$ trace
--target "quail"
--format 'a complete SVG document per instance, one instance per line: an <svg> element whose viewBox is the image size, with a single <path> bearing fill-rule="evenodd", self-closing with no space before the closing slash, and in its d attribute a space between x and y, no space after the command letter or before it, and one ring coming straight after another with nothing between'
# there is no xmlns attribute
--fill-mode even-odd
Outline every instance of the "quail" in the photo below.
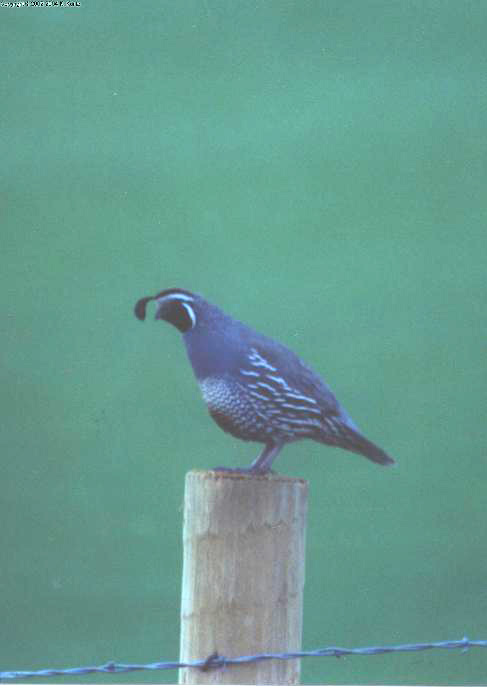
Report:
<svg viewBox="0 0 487 700"><path fill-rule="evenodd" d="M199 295L180 288L170 288L137 301L134 310L137 319L145 320L147 303L155 301L157 305L155 317L173 325L182 333L188 356L210 415L223 430L240 439L264 444L263 450L248 468L235 470L262 474L271 471L271 464L285 444L305 438L359 454L380 465L389 465L395 462L386 452L364 437L325 382L290 349L231 317Z"/></svg>

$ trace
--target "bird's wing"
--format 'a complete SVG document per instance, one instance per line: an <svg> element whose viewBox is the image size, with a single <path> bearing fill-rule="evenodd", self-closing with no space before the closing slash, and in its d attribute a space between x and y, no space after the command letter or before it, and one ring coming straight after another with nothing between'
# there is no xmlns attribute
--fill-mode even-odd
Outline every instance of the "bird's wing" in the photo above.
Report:
<svg viewBox="0 0 487 700"><path fill-rule="evenodd" d="M266 342L258 341L253 344L251 351L248 354L247 361L254 371L261 373L264 377L280 385L290 398L294 397L298 400L306 400L318 406L322 410L324 415L342 415L342 410L336 398L331 390L316 372L307 365L293 352L286 347L274 341L270 344Z"/></svg>

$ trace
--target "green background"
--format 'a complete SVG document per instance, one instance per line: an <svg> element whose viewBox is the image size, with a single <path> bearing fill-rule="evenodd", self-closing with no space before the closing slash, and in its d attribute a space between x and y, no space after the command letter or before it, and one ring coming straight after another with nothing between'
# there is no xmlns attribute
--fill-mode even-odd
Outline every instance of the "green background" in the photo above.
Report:
<svg viewBox="0 0 487 700"><path fill-rule="evenodd" d="M178 659L183 481L187 469L251 462L259 447L227 436L209 420L176 331L163 323L139 323L131 313L136 298L175 285L199 292L231 314L289 345L324 376L363 431L397 458L398 468L387 470L348 453L306 441L287 447L276 464L279 471L310 480L310 495L303 648L392 644L487 636L485 373L485 248L487 185L487 3L467 0L179 1L148 3L82 0L81 8L1 8L1 247L2 351L1 590L0 663L3 670ZM302 682L308 684L487 684L487 652L471 650L303 661ZM174 683L175 671L62 679L56 682Z"/></svg>

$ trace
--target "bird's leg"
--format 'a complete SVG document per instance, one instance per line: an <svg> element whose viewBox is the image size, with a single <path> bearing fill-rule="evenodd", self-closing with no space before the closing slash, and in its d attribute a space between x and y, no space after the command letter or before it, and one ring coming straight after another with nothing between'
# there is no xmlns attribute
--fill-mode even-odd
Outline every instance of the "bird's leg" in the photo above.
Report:
<svg viewBox="0 0 487 700"><path fill-rule="evenodd" d="M249 471L252 473L263 474L272 472L271 468L270 468L273 461L277 456L283 447L283 443L277 444L267 444L259 456L254 461L251 465Z"/></svg>
<svg viewBox="0 0 487 700"><path fill-rule="evenodd" d="M273 473L270 467L273 461L284 445L282 444L266 444L264 448L257 458L252 463L248 468L215 467L212 471L236 473L264 474Z"/></svg>

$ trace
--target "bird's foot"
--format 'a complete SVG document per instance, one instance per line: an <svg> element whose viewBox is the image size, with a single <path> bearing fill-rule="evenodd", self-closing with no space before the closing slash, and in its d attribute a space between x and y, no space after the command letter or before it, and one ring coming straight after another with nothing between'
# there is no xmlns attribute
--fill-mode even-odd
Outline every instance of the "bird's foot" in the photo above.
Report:
<svg viewBox="0 0 487 700"><path fill-rule="evenodd" d="M251 466L246 468L234 468L222 466L214 467L209 471L211 471L222 473L249 474L247 475L264 475L273 474L275 473L272 469L265 470L257 468Z"/></svg>
<svg viewBox="0 0 487 700"><path fill-rule="evenodd" d="M269 467L270 468L258 468L260 467L251 466L247 471L252 474L259 475L263 475L263 476L277 473Z"/></svg>

